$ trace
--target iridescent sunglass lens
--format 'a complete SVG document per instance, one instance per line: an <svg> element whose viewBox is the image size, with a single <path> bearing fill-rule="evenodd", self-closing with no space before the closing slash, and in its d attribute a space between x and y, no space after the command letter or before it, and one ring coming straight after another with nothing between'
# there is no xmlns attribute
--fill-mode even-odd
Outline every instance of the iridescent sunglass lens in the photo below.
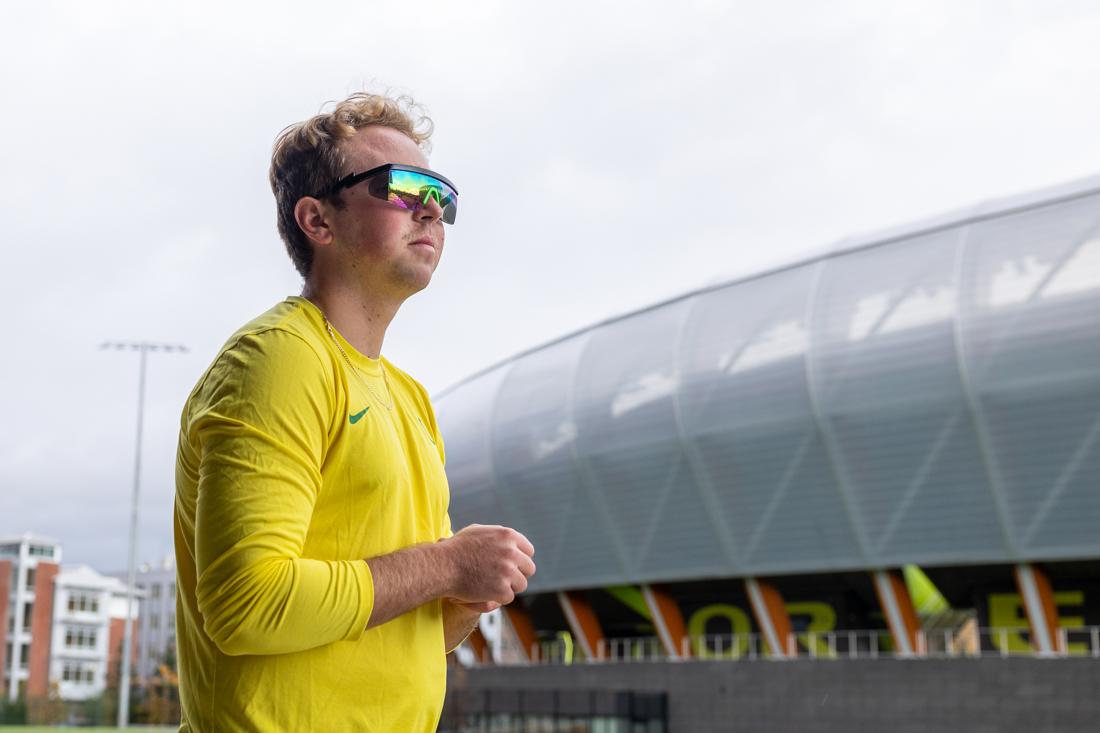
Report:
<svg viewBox="0 0 1100 733"><path fill-rule="evenodd" d="M433 198L443 210L442 220L447 223L454 224L457 206L457 193L450 186L436 178L425 174L411 171L391 170L389 180L389 191L388 200L406 209L418 210L428 205Z"/></svg>

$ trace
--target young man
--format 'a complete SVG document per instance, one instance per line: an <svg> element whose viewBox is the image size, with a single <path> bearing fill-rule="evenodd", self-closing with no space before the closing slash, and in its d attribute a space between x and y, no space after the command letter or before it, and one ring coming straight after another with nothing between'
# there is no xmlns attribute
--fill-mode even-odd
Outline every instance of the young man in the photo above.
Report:
<svg viewBox="0 0 1100 733"><path fill-rule="evenodd" d="M428 170L424 151L431 124L425 117L413 120L410 101L356 93L327 113L286 129L275 142L270 177L277 204L279 230L305 283L302 297L290 297L234 333L196 386L183 411L177 462L174 525L178 574L177 629L183 731L435 731L445 693L445 655L471 631L481 613L511 602L534 572L533 547L520 533L504 527L472 525L451 536L443 446L428 396L421 385L380 355L386 330L404 300L428 285L444 248L444 222L454 223L458 193L446 178Z"/></svg>

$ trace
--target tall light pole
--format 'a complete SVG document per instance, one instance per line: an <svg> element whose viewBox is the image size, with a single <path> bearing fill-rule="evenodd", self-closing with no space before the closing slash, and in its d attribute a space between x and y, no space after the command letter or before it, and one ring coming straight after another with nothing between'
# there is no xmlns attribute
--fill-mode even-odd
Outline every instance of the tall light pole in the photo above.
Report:
<svg viewBox="0 0 1100 733"><path fill-rule="evenodd" d="M138 520L138 505L140 481L144 402L147 359L147 354L152 351L160 351L170 353L187 353L186 346L143 342L105 342L99 348L105 349L138 351L140 355L136 444L131 509L131 519L129 537L128 579L126 595L126 610L122 658L120 662L120 682L118 716L118 728L128 727L128 716L130 689L130 662L132 654L132 639L136 552Z"/></svg>

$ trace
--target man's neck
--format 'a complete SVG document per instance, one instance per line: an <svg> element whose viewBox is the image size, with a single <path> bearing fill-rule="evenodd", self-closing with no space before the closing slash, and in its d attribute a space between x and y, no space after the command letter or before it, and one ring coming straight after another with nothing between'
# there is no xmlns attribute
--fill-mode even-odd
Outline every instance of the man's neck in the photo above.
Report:
<svg viewBox="0 0 1100 733"><path fill-rule="evenodd" d="M301 295L312 302L322 311L329 322L357 351L371 358L379 358L386 331L401 304L379 298L373 298L346 289L333 287L319 287L307 281Z"/></svg>

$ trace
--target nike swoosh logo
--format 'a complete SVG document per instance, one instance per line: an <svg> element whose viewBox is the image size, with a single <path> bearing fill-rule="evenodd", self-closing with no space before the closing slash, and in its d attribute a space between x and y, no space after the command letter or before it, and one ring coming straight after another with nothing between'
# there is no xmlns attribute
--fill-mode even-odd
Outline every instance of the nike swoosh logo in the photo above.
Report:
<svg viewBox="0 0 1100 733"><path fill-rule="evenodd" d="M361 411L355 414L349 415L349 422L354 425L363 418L365 414L369 411L370 407L368 406Z"/></svg>

